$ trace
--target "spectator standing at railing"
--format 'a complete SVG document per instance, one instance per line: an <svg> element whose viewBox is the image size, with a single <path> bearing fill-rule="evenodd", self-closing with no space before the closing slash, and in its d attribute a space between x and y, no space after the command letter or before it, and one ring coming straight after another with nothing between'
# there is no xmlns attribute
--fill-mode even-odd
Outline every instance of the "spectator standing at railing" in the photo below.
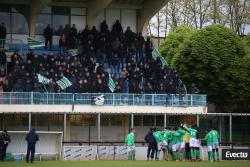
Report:
<svg viewBox="0 0 250 167"><path fill-rule="evenodd" d="M108 26L105 19L101 24L100 27L101 32L105 33L108 29Z"/></svg>
<svg viewBox="0 0 250 167"><path fill-rule="evenodd" d="M147 37L147 39L145 43L145 52L147 60L148 63L151 57L152 57L153 45L150 39L150 37Z"/></svg>
<svg viewBox="0 0 250 167"><path fill-rule="evenodd" d="M135 37L135 33L131 31L130 27L128 26L124 34L129 47L131 47L134 42Z"/></svg>
<svg viewBox="0 0 250 167"><path fill-rule="evenodd" d="M120 40L122 33L123 35L123 29L121 24L119 20L117 19L115 23L112 28L111 34L113 34L113 36L112 40L116 38L117 36Z"/></svg>
<svg viewBox="0 0 250 167"><path fill-rule="evenodd" d="M77 36L77 30L75 26L75 24L72 24L74 25L70 28L69 41L69 45L70 49L75 49L76 48Z"/></svg>
<svg viewBox="0 0 250 167"><path fill-rule="evenodd" d="M66 49L67 47L67 40L65 34L62 34L62 35L59 40L59 45L60 51L62 51Z"/></svg>
<svg viewBox="0 0 250 167"><path fill-rule="evenodd" d="M4 48L6 38L7 32L7 30L4 23L2 22L0 26L0 47L3 47Z"/></svg>
<svg viewBox="0 0 250 167"><path fill-rule="evenodd" d="M52 41L53 31L51 27L50 28L50 24L48 24L46 28L45 28L43 33L45 40L45 48L46 50L49 42L49 48L52 49Z"/></svg>
<svg viewBox="0 0 250 167"><path fill-rule="evenodd" d="M14 67L16 63L17 64L20 64L22 60L20 53L19 55L19 50L15 50L15 51L11 56L11 66ZM26 55L26 60L28 60L28 59L29 55L28 57L29 54Z"/></svg>

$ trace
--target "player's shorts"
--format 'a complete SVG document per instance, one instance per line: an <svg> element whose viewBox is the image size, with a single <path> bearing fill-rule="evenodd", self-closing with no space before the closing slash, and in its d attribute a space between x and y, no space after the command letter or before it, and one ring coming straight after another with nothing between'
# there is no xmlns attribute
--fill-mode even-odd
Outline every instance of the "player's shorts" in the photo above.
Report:
<svg viewBox="0 0 250 167"><path fill-rule="evenodd" d="M180 148L181 143L179 142L175 143L177 144L177 150L181 149Z"/></svg>
<svg viewBox="0 0 250 167"><path fill-rule="evenodd" d="M157 145L157 149L160 150L162 149L162 142L159 142Z"/></svg>
<svg viewBox="0 0 250 167"><path fill-rule="evenodd" d="M212 146L207 146L207 150L208 152L212 152Z"/></svg>
<svg viewBox="0 0 250 167"><path fill-rule="evenodd" d="M178 150L178 144L176 143L177 144L173 144L172 147L172 151L175 152Z"/></svg>
<svg viewBox="0 0 250 167"><path fill-rule="evenodd" d="M201 144L199 139L196 139L195 143L195 147L199 147L198 148L202 145Z"/></svg>
<svg viewBox="0 0 250 167"><path fill-rule="evenodd" d="M135 151L135 145L130 145L132 146L127 146L127 151L130 152Z"/></svg>
<svg viewBox="0 0 250 167"><path fill-rule="evenodd" d="M185 142L181 142L180 145L181 150L182 149L185 148Z"/></svg>
<svg viewBox="0 0 250 167"><path fill-rule="evenodd" d="M190 147L196 147L196 139L194 138L190 138L189 143Z"/></svg>
<svg viewBox="0 0 250 167"><path fill-rule="evenodd" d="M168 147L168 143L164 140L163 142L162 140L162 149L166 149Z"/></svg>
<svg viewBox="0 0 250 167"><path fill-rule="evenodd" d="M213 142L212 144L212 148L215 149L219 149L219 142Z"/></svg>

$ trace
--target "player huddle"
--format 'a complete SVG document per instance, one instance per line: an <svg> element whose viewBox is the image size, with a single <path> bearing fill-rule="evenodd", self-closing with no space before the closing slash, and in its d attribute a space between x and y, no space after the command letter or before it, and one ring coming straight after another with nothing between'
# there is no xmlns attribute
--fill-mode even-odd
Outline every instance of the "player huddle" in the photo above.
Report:
<svg viewBox="0 0 250 167"><path fill-rule="evenodd" d="M160 154L162 151L163 155L163 160L187 161L201 161L200 155L201 145L201 141L205 141L207 145L208 155L208 160L212 162L213 161L219 161L219 135L217 130L213 129L206 130L206 135L204 138L200 138L199 133L199 129L196 125L192 126L188 126L185 124L181 124L180 127L170 128L165 128L162 130L155 128L151 128L147 135L145 136L145 140L148 144L147 159L155 160L159 160ZM128 160L135 160L135 129L132 129L126 138L125 142L128 148Z"/></svg>

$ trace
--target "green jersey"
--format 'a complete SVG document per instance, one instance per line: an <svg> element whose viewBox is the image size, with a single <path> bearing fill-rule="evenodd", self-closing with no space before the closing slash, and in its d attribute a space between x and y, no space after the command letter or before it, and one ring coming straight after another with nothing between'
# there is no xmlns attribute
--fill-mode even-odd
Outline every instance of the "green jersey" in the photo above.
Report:
<svg viewBox="0 0 250 167"><path fill-rule="evenodd" d="M175 143L179 142L179 139L181 135L178 131L174 131L173 133L172 131L172 144L177 144Z"/></svg>
<svg viewBox="0 0 250 167"><path fill-rule="evenodd" d="M183 127L189 132L190 136L190 138L192 138L196 139L197 130L196 129L188 128L185 124Z"/></svg>
<svg viewBox="0 0 250 167"><path fill-rule="evenodd" d="M212 142L219 142L219 134L217 130L213 130L211 131L210 131L212 138Z"/></svg>
<svg viewBox="0 0 250 167"><path fill-rule="evenodd" d="M135 139L134 133L132 132L128 134L125 140L125 144L129 146L134 145Z"/></svg>
<svg viewBox="0 0 250 167"><path fill-rule="evenodd" d="M177 131L181 134L180 135L178 139L178 142L183 142L183 137L186 133L186 131L184 130L179 130Z"/></svg>
<svg viewBox="0 0 250 167"><path fill-rule="evenodd" d="M172 136L170 131L168 130L167 130L163 133L162 140L163 140L167 142L170 140L171 140Z"/></svg>
<svg viewBox="0 0 250 167"><path fill-rule="evenodd" d="M155 138L157 143L160 143L162 140L162 132L161 131L157 131L153 133L153 134Z"/></svg>
<svg viewBox="0 0 250 167"><path fill-rule="evenodd" d="M209 131L209 134L208 132L203 140L205 140L207 144L207 146L212 146L212 135Z"/></svg>

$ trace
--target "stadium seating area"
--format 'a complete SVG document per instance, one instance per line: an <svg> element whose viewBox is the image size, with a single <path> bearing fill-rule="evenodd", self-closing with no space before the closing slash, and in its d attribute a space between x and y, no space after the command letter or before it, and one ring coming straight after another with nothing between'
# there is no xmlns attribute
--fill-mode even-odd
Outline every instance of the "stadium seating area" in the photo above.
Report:
<svg viewBox="0 0 250 167"><path fill-rule="evenodd" d="M160 59L153 59L152 52L154 48L149 38L145 40L141 33L137 34L131 31L129 26L124 33L122 27L118 20L110 31L104 20L101 25L99 33L94 26L90 31L88 26L80 33L71 35L71 31L62 30L60 45L61 50L57 54L35 55L31 49L26 56L26 60L22 60L20 55L16 51L11 57L11 61L8 65L7 75L3 66L1 66L0 77L0 91L7 92L44 92L44 85L38 82L37 74L40 74L50 79L50 83L46 85L46 89L50 92L104 93L110 91L107 85L109 73L116 84L116 93L167 93L172 94L179 93L179 75L169 66L163 66ZM55 82L65 75L73 85L62 91ZM80 54L74 55L64 51L68 49L72 49L80 47ZM5 53L1 53L2 58Z"/></svg>

